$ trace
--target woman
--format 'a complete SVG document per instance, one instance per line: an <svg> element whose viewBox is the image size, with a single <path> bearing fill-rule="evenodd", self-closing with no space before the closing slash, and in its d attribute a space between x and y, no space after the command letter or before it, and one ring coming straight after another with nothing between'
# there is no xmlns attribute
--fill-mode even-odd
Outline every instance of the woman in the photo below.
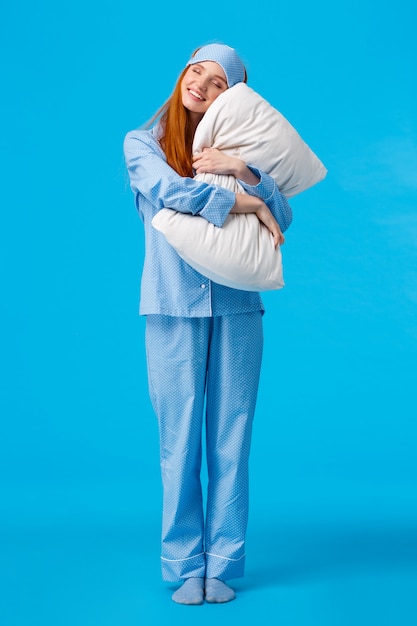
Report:
<svg viewBox="0 0 417 626"><path fill-rule="evenodd" d="M276 245L284 243L282 232L291 224L291 208L271 177L238 159L208 147L198 154L192 155L193 138L197 126L212 103L225 90L247 79L244 65L234 49L222 44L210 44L196 50L181 74L172 95L149 124L159 120L150 130L135 130L127 133L124 144L125 158L136 206L145 228L145 257L141 286L140 314L146 316L146 348L150 397L159 423L161 467L163 486L162 554L161 559L163 580L183 582L172 598L177 603L230 602L236 594L224 581L244 575L245 539L248 511L248 464L252 424L257 394L263 343L262 325L263 305L258 293L233 289L212 282L185 263L151 223L153 216L164 207L201 216L221 228L229 213L255 213L272 234ZM235 175L247 193L237 194L217 186L193 180L193 174L202 172ZM208 482L205 517L200 476L202 452L203 409L205 417Z"/></svg>

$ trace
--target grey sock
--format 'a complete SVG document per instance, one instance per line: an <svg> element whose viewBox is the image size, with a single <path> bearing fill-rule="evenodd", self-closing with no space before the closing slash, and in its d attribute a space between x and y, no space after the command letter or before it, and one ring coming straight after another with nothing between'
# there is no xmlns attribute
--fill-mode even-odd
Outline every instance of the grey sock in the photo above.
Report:
<svg viewBox="0 0 417 626"><path fill-rule="evenodd" d="M205 578L205 598L208 603L223 603L228 602L235 599L235 592L225 583L215 578Z"/></svg>
<svg viewBox="0 0 417 626"><path fill-rule="evenodd" d="M187 605L201 605L204 601L204 578L188 578L177 591L173 594L172 599L174 602Z"/></svg>

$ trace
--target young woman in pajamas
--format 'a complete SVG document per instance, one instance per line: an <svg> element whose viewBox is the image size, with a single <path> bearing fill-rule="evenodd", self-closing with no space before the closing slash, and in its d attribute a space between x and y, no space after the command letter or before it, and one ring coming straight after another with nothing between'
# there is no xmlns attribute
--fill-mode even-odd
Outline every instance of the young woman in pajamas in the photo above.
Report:
<svg viewBox="0 0 417 626"><path fill-rule="evenodd" d="M276 245L283 243L283 234L293 220L291 208L271 177L249 164L209 147L197 155L192 155L192 143L196 127L213 101L226 89L247 79L245 68L235 50L223 44L209 44L196 51L179 77L172 95L154 118L155 123L150 130L135 130L127 133L124 143L125 158L136 206L145 229L145 257L141 285L140 314L146 315L146 348L150 397L158 419L160 438L160 457L163 487L162 553L161 558L163 580L183 582L172 598L179 603L227 602L236 596L225 581L244 575L245 539L248 514L248 465L253 417L255 408L263 347L262 317L264 309L259 293L233 289L214 283L190 267L151 224L152 217L163 208L199 215L221 228L229 213L255 213L272 234ZM248 194L236 194L223 188L194 180L193 175L201 172L234 175ZM205 516L200 476L202 453L202 432L204 408L205 417L208 484Z"/></svg>

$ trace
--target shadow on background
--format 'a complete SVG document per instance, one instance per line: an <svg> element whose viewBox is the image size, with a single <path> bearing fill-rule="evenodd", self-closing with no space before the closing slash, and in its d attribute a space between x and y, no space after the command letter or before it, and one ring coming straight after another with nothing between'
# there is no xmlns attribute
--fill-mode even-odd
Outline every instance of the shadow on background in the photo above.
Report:
<svg viewBox="0 0 417 626"><path fill-rule="evenodd" d="M402 525L386 524L382 521L373 524L353 525L325 525L282 527L272 524L255 526L251 534L249 551L254 552L253 563L249 568L247 582L244 587L258 588L262 587L295 585L316 580L321 581L348 576L388 572L417 573L417 522Z"/></svg>

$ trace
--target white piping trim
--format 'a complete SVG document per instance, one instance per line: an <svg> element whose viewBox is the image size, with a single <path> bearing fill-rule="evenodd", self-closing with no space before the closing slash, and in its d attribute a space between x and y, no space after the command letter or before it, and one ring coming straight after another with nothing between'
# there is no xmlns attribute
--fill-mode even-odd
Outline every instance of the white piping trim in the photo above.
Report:
<svg viewBox="0 0 417 626"><path fill-rule="evenodd" d="M245 554L244 554L240 557L238 559L234 559L218 555L212 553L206 552L207 555L231 561L238 561L245 557Z"/></svg>
<svg viewBox="0 0 417 626"><path fill-rule="evenodd" d="M204 555L204 552L193 556L182 559L168 559L161 556L161 560L172 562L179 562L193 559L202 555Z"/></svg>

